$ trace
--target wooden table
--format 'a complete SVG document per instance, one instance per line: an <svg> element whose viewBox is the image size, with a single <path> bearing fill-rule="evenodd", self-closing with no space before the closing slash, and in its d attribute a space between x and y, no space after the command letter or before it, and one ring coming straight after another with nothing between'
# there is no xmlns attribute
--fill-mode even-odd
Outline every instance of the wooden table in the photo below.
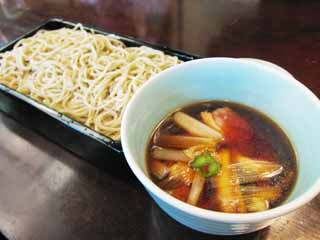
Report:
<svg viewBox="0 0 320 240"><path fill-rule="evenodd" d="M156 206L133 175L126 176L127 170L118 176L106 171L102 171L69 153L4 115L0 115L0 230L9 239L152 239L306 239L320 239L320 196L299 210L279 219L270 227L258 232L239 237L219 237L202 234L188 229L171 219ZM316 0L193 0L184 1L180 0L108 0L1 0L0 5L0 42L8 41L50 17L58 17L93 25L103 29L131 36L203 56L251 57L264 59L275 63L285 68L312 90L316 95L320 97L320 23L319 19L320 1Z"/></svg>

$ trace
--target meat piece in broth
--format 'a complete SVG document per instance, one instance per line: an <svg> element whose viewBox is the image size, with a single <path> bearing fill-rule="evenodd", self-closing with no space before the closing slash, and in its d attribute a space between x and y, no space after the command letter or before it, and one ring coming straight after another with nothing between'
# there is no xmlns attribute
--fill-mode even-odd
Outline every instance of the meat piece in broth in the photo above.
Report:
<svg viewBox="0 0 320 240"><path fill-rule="evenodd" d="M235 112L229 108L225 107L223 108L219 108L215 110L212 114L216 124L220 127L227 143L239 146L240 147L246 147L246 145L250 145L250 142L254 136L254 132L252 128L249 123Z"/></svg>

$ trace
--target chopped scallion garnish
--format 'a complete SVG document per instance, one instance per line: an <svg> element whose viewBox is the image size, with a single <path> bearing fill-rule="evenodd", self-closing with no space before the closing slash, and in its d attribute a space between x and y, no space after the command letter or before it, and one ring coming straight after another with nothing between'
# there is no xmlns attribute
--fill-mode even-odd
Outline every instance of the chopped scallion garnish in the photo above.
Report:
<svg viewBox="0 0 320 240"><path fill-rule="evenodd" d="M191 166L196 170L200 172L204 177L209 177L217 175L221 167L220 163L214 159L212 155L208 152L204 152L203 154L196 156L194 160L191 162Z"/></svg>

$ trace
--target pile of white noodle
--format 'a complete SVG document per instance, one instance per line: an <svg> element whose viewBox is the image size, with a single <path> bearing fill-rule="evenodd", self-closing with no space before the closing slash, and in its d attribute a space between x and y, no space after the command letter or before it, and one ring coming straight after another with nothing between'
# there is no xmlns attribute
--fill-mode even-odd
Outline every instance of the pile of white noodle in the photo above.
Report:
<svg viewBox="0 0 320 240"><path fill-rule="evenodd" d="M85 32L80 24L73 29L62 29L50 31L40 31L32 37L23 39L16 44L13 50L0 54L0 82L5 85L33 98L42 103L53 108L59 112L63 113L80 122L116 140L120 139L120 123L126 105L137 89L151 77L165 69L181 63L176 57L169 56L160 51L145 47L127 47L114 37Z"/></svg>

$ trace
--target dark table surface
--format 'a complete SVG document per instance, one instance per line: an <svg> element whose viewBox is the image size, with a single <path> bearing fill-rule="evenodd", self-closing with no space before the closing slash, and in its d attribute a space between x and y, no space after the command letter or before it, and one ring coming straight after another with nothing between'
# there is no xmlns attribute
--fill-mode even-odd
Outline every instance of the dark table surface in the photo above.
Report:
<svg viewBox="0 0 320 240"><path fill-rule="evenodd" d="M310 239L320 239L320 196L299 210L279 219L270 227L255 233L238 237L221 237L206 235L190 230L171 219L156 206L132 174L128 174L128 169L124 169L115 174L107 170L102 171L47 140L0 113L0 230L8 239L140 239ZM0 44L13 39L49 17L61 17L65 19L94 25L103 29L139 38L153 43L157 43L203 56L221 56L261 58L283 66L320 97L320 17L320 0L196 0L117 0L113 1L91 0L0 0ZM113 159L107 156L105 160L112 164Z"/></svg>

